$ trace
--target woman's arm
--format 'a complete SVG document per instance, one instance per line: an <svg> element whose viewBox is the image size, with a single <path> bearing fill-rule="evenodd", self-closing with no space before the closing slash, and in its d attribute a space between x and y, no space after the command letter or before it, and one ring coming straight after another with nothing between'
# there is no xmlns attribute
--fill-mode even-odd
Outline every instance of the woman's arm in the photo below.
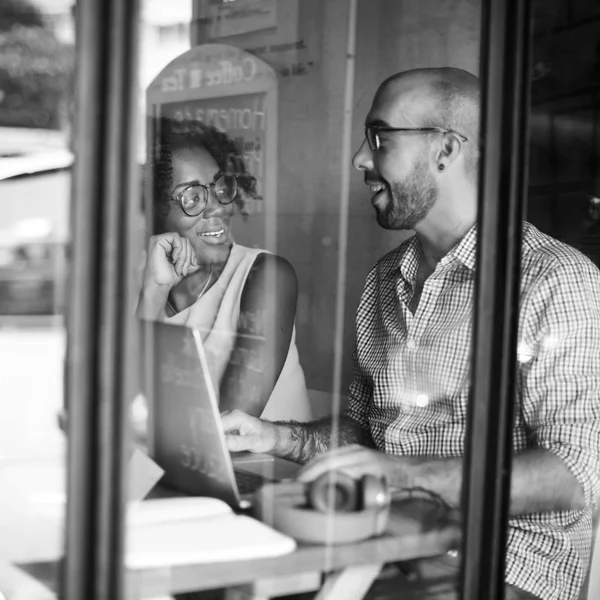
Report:
<svg viewBox="0 0 600 600"><path fill-rule="evenodd" d="M280 257L268 254L260 254L255 261L242 292L237 337L232 355L221 384L220 395L220 411L240 409L254 416L261 414L273 390L287 357L295 318L298 285L295 271L288 261Z"/></svg>
<svg viewBox="0 0 600 600"><path fill-rule="evenodd" d="M144 281L144 283L140 292L136 314L140 318L146 320L161 320L165 314L165 307L170 289L168 286L161 286Z"/></svg>
<svg viewBox="0 0 600 600"><path fill-rule="evenodd" d="M149 320L158 320L163 318L165 313L165 306L170 290L186 276L198 270L198 263L191 242L174 231L150 237L146 263L143 275L143 280L138 303L137 312L138 317Z"/></svg>

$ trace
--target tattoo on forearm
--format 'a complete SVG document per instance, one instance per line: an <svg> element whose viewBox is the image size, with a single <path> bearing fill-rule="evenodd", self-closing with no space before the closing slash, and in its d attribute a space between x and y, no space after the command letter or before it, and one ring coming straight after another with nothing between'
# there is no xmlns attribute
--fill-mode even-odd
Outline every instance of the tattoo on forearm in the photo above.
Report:
<svg viewBox="0 0 600 600"><path fill-rule="evenodd" d="M301 463L307 462L316 455L335 447L353 444L364 444L366 440L361 426L356 421L341 415L335 440L332 435L332 418L328 417L308 423L302 423L294 421L278 422L277 424L285 426L289 440L279 454L283 457Z"/></svg>

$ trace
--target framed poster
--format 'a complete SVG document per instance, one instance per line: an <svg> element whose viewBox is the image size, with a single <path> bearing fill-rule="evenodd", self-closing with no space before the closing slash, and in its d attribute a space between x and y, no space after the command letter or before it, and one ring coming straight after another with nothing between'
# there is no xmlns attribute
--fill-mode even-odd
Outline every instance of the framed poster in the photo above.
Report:
<svg viewBox="0 0 600 600"><path fill-rule="evenodd" d="M168 117L177 120L194 120L212 125L232 138L243 155L248 170L257 180L257 189L263 200L250 202L248 206L249 217L245 220L237 216L233 229L236 242L252 247L261 247L276 253L277 217L277 77L275 71L261 59L238 48L220 44L206 44L195 47L176 58L160 72L147 89L148 130L147 135L150 148L158 117Z"/></svg>
<svg viewBox="0 0 600 600"><path fill-rule="evenodd" d="M204 29L206 38L211 40L263 30L277 27L276 0L200 0L196 7L195 19L198 25Z"/></svg>

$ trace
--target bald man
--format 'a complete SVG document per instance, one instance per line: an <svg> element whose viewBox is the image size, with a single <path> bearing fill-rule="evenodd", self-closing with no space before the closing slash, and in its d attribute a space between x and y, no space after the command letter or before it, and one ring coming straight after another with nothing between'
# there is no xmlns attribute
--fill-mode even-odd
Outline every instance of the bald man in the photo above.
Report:
<svg viewBox="0 0 600 600"><path fill-rule="evenodd" d="M337 444L343 447L332 451L331 419L310 423L268 423L235 411L222 415L230 449L272 453L304 463L310 460L300 477L308 482L329 469L342 469L355 476L373 472L386 476L393 488L426 488L457 508L460 504L465 430L470 381L472 307L475 273L479 107L479 82L473 75L456 69L425 69L401 73L386 80L378 89L365 123L365 137L352 162L363 174L379 224L386 229L415 231L415 235L379 260L367 277L356 320L355 376L349 391L349 410L340 418ZM592 513L600 494L600 271L579 252L546 236L525 222L523 232L517 396L506 574L507 598L576 599L587 572L591 545ZM401 598L456 598L458 559L446 558L419 562L415 579L397 591Z"/></svg>

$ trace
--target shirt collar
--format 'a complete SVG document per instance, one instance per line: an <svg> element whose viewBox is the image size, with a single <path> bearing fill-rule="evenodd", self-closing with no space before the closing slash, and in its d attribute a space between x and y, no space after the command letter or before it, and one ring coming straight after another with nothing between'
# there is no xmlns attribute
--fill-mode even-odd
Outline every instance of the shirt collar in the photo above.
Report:
<svg viewBox="0 0 600 600"><path fill-rule="evenodd" d="M475 269L476 257L477 235L477 225L473 225L461 240L451 249L449 253L439 261L442 266L450 262L455 259L459 260L462 264L472 271Z"/></svg>
<svg viewBox="0 0 600 600"><path fill-rule="evenodd" d="M404 280L412 285L416 282L417 274L419 265L422 258L422 249L417 235L413 235L405 244L404 252L401 255L397 268L389 274L395 276L399 274ZM461 240L441 259L439 264L443 266L455 260L459 261L471 271L475 270L477 237L477 225L473 225Z"/></svg>
<svg viewBox="0 0 600 600"><path fill-rule="evenodd" d="M415 284L417 277L418 269L422 256L422 249L417 235L414 235L407 241L405 250L402 254L397 268L393 274L395 275L399 274L404 280L412 285Z"/></svg>

